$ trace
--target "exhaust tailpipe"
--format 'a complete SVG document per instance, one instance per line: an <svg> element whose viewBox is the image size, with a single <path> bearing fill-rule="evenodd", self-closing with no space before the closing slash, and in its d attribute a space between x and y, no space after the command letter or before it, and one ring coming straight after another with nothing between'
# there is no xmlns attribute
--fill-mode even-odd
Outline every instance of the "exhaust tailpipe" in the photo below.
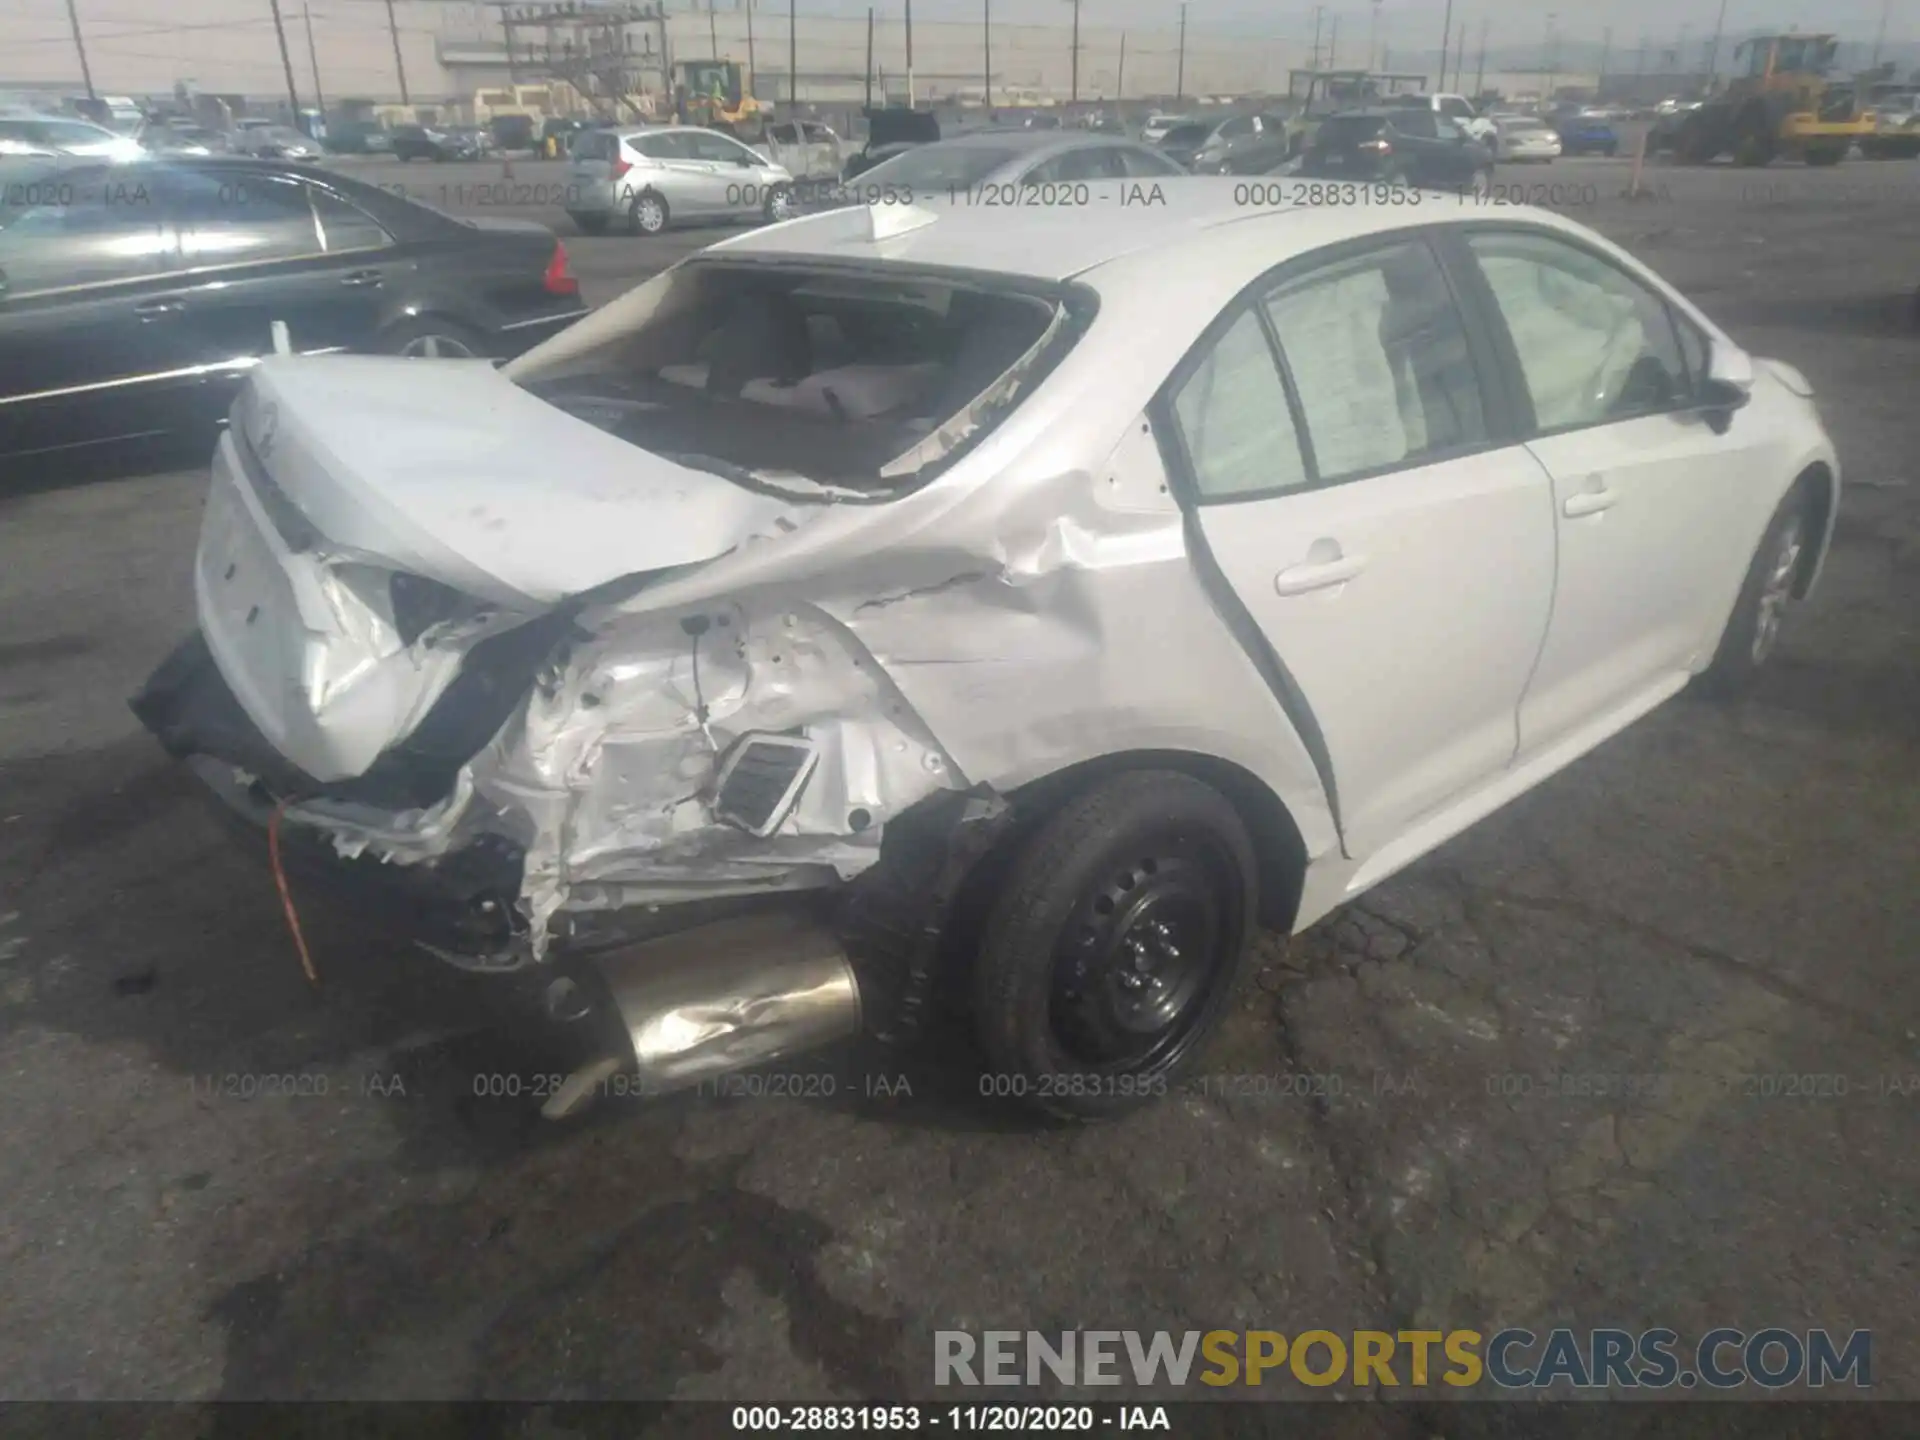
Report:
<svg viewBox="0 0 1920 1440"><path fill-rule="evenodd" d="M571 1074L542 1107L544 1116L557 1119L578 1111L614 1074L635 1074L642 1093L662 1093L858 1035L862 1027L861 997L855 972L839 940L817 925L788 911L733 918L630 946L598 959L599 968L627 1033L631 1054L605 1057Z"/></svg>

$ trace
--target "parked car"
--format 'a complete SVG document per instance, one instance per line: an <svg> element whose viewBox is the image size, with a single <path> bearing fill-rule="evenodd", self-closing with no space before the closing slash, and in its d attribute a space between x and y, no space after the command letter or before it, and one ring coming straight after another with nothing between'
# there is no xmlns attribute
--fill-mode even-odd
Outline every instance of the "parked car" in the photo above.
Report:
<svg viewBox="0 0 1920 1440"><path fill-rule="evenodd" d="M136 138L148 153L163 156L200 157L234 153L234 135L211 127L187 123L149 123L137 133Z"/></svg>
<svg viewBox="0 0 1920 1440"><path fill-rule="evenodd" d="M391 151L395 158L404 161L424 159L440 162L478 160L484 152L478 131L453 127L436 128L419 125L402 125L391 130Z"/></svg>
<svg viewBox="0 0 1920 1440"><path fill-rule="evenodd" d="M1195 123L1190 116L1160 113L1156 112L1148 116L1142 128L1140 138L1146 143L1153 145L1160 145L1172 130L1185 125Z"/></svg>
<svg viewBox="0 0 1920 1440"><path fill-rule="evenodd" d="M321 158L324 147L303 133L286 126L262 125L245 128L237 135L233 148L239 153L257 158L313 161Z"/></svg>
<svg viewBox="0 0 1920 1440"><path fill-rule="evenodd" d="M392 154L392 142L390 134L383 124L373 121L345 121L328 127L325 143L327 149L335 153L356 154Z"/></svg>
<svg viewBox="0 0 1920 1440"><path fill-rule="evenodd" d="M796 180L832 182L841 176L847 159L847 147L835 131L822 123L811 121L785 121L767 124L763 143L755 148L772 163L785 170Z"/></svg>
<svg viewBox="0 0 1920 1440"><path fill-rule="evenodd" d="M576 138L568 175L569 215L578 229L594 235L619 222L632 234L657 235L676 223L708 223L754 219L782 220L796 213L792 174L730 136L703 127L661 126L586 132Z"/></svg>
<svg viewBox="0 0 1920 1440"><path fill-rule="evenodd" d="M0 113L0 142L9 142L14 153L36 152L125 162L139 159L146 153L137 139L78 118L25 113Z"/></svg>
<svg viewBox="0 0 1920 1440"><path fill-rule="evenodd" d="M867 138L861 149L846 160L842 173L843 178L850 180L916 146L931 143L942 138L938 118L932 112L898 107L872 107L863 112L868 128Z"/></svg>
<svg viewBox="0 0 1920 1440"><path fill-rule="evenodd" d="M914 148L866 172L859 181L855 198L867 193L891 191L903 199L950 199L974 191L989 198L1020 188L1133 178L1153 181L1185 173L1162 152L1130 140L1088 132L1005 130L962 135ZM1063 204L1077 204L1077 196L1071 193L1056 197Z"/></svg>
<svg viewBox="0 0 1920 1440"><path fill-rule="evenodd" d="M282 162L160 157L123 166L69 160L0 162L0 453L36 452L192 428L223 415L245 373L273 348L272 322L285 322L291 347L306 354L361 349L417 356L509 356L570 323L584 310L564 249L546 227L516 219L460 220L325 170Z"/></svg>
<svg viewBox="0 0 1920 1440"><path fill-rule="evenodd" d="M1562 155L1562 143L1556 130L1536 117L1519 115L1497 114L1491 117L1496 127L1495 141L1491 147L1494 157L1499 161L1548 163Z"/></svg>
<svg viewBox="0 0 1920 1440"><path fill-rule="evenodd" d="M1552 123L1561 140L1563 153L1570 156L1588 154L1615 155L1619 148L1619 137L1611 122L1602 116L1581 111L1569 112L1562 111L1552 117Z"/></svg>
<svg viewBox="0 0 1920 1440"><path fill-rule="evenodd" d="M559 158L569 155L576 136L592 127L584 120L569 118L549 118L542 124L540 139L541 149L551 158Z"/></svg>
<svg viewBox="0 0 1920 1440"><path fill-rule="evenodd" d="M870 1028L899 1036L942 994L961 996L997 1090L1056 1113L1097 1118L1167 1095L1226 1013L1259 926L1296 933L1545 780L1695 680L1737 694L1770 660L1792 601L1816 581L1839 506L1836 452L1794 367L1753 357L1630 253L1552 212L1364 206L1256 213L1206 185L1176 207L927 207L904 234L869 207L811 217L692 256L509 367L276 358L257 368L215 457L195 570L199 625L133 701L143 723L273 849L302 907L341 892L576 1037L579 1066L546 1104L565 1114L625 1073L614 1094L673 1087Z"/></svg>
<svg viewBox="0 0 1920 1440"><path fill-rule="evenodd" d="M1250 175L1268 173L1295 152L1290 145L1287 122L1283 117L1260 114L1244 114L1225 117L1207 124L1204 133L1197 136L1185 126L1169 134L1161 143L1161 151L1194 173Z"/></svg>
<svg viewBox="0 0 1920 1440"><path fill-rule="evenodd" d="M491 117L487 128L495 149L502 151L534 151L540 146L540 140L536 120L533 116L508 114Z"/></svg>
<svg viewBox="0 0 1920 1440"><path fill-rule="evenodd" d="M1483 115L1465 95L1443 92L1427 94L1406 95L1383 98L1379 103L1382 108L1407 107L1426 109L1448 121L1480 143L1492 149L1497 145L1497 127L1489 117Z"/></svg>
<svg viewBox="0 0 1920 1440"><path fill-rule="evenodd" d="M480 159L498 154L499 148L490 130L484 127L472 125L447 126L444 132L455 149L457 159Z"/></svg>
<svg viewBox="0 0 1920 1440"><path fill-rule="evenodd" d="M1444 119L1425 109L1392 108L1356 110L1331 116L1320 123L1299 160L1297 173L1306 177L1399 182L1422 188L1484 191L1490 186L1494 162L1492 152Z"/></svg>

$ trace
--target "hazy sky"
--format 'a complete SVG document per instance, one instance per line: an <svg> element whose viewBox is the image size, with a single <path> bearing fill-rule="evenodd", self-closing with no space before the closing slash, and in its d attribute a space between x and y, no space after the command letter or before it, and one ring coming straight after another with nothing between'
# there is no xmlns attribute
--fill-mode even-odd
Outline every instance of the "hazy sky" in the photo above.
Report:
<svg viewBox="0 0 1920 1440"><path fill-rule="evenodd" d="M1482 19L1492 20L1494 45L1536 45L1550 10L1562 37L1597 41L1611 27L1616 45L1635 43L1642 32L1669 42L1686 25L1690 36L1704 39L1713 29L1720 0L1564 0L1454 0L1455 25L1466 19L1476 33ZM1920 41L1920 0L1727 0L1725 25L1728 35L1760 28L1832 30L1849 42L1871 45L1885 12L1889 42ZM109 36L147 27L217 23L248 7L233 0L75 0L89 35ZM1313 5L1297 3L1276 5L1255 0L1189 0L1189 30L1300 38L1313 33ZM0 51L9 41L48 44L66 27L62 0L0 0ZM1446 0L1381 0L1380 32L1398 46L1437 42ZM1082 0L1082 24L1177 26L1179 0ZM1004 23L1068 21L1071 0L993 0L993 16ZM385 11L378 0L311 0L315 14L380 22ZM971 19L981 14L980 0L916 0L916 19ZM1326 5L1327 15L1339 14L1343 33L1356 36L1372 22L1367 0L1341 0ZM799 14L864 14L869 0L797 0ZM875 7L883 16L900 14L904 0L881 0ZM786 12L786 0L761 0L757 8ZM297 17L302 0L281 0L285 14ZM690 9L695 0L669 0L672 9ZM740 0L715 0L722 12L735 8ZM256 0L262 16L268 12L268 0Z"/></svg>

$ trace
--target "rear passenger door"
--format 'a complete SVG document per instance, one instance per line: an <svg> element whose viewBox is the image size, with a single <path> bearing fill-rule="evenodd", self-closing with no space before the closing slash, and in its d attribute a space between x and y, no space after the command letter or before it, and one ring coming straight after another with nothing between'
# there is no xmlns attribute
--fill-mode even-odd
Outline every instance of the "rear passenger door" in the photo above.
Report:
<svg viewBox="0 0 1920 1440"><path fill-rule="evenodd" d="M1554 531L1549 478L1511 431L1484 335L1469 332L1430 247L1418 236L1339 249L1282 267L1270 284L1224 314L1164 390L1175 467L1211 558L1280 663L1283 698L1324 773L1349 857L1363 858L1508 765L1516 752L1516 712L1548 624L1554 582Z"/></svg>
<svg viewBox="0 0 1920 1440"><path fill-rule="evenodd" d="M176 235L153 204L140 167L83 166L7 184L0 199L7 212L0 215L0 454L43 451L153 433L173 427L183 393L191 394L197 352L172 289Z"/></svg>

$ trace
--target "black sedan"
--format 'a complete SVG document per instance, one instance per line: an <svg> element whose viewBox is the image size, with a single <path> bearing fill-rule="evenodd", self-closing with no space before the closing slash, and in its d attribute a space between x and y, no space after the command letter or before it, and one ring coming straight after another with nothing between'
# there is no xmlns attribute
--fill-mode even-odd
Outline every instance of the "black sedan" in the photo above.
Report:
<svg viewBox="0 0 1920 1440"><path fill-rule="evenodd" d="M1302 152L1295 173L1303 177L1361 181L1393 181L1428 189L1479 190L1490 184L1494 161L1490 151L1446 119L1430 111L1394 108L1356 110L1335 114L1323 120Z"/></svg>
<svg viewBox="0 0 1920 1440"><path fill-rule="evenodd" d="M0 160L0 455L18 455L192 430L222 417L248 370L280 344L302 354L361 351L425 357L506 357L567 326L586 311L564 249L552 232L531 220L462 220L316 167L219 157L151 160L119 166L76 160Z"/></svg>
<svg viewBox="0 0 1920 1440"><path fill-rule="evenodd" d="M491 147L479 131L462 128L437 129L418 125L402 125L391 130L390 149L394 157L402 161L425 159L435 161L480 159Z"/></svg>

